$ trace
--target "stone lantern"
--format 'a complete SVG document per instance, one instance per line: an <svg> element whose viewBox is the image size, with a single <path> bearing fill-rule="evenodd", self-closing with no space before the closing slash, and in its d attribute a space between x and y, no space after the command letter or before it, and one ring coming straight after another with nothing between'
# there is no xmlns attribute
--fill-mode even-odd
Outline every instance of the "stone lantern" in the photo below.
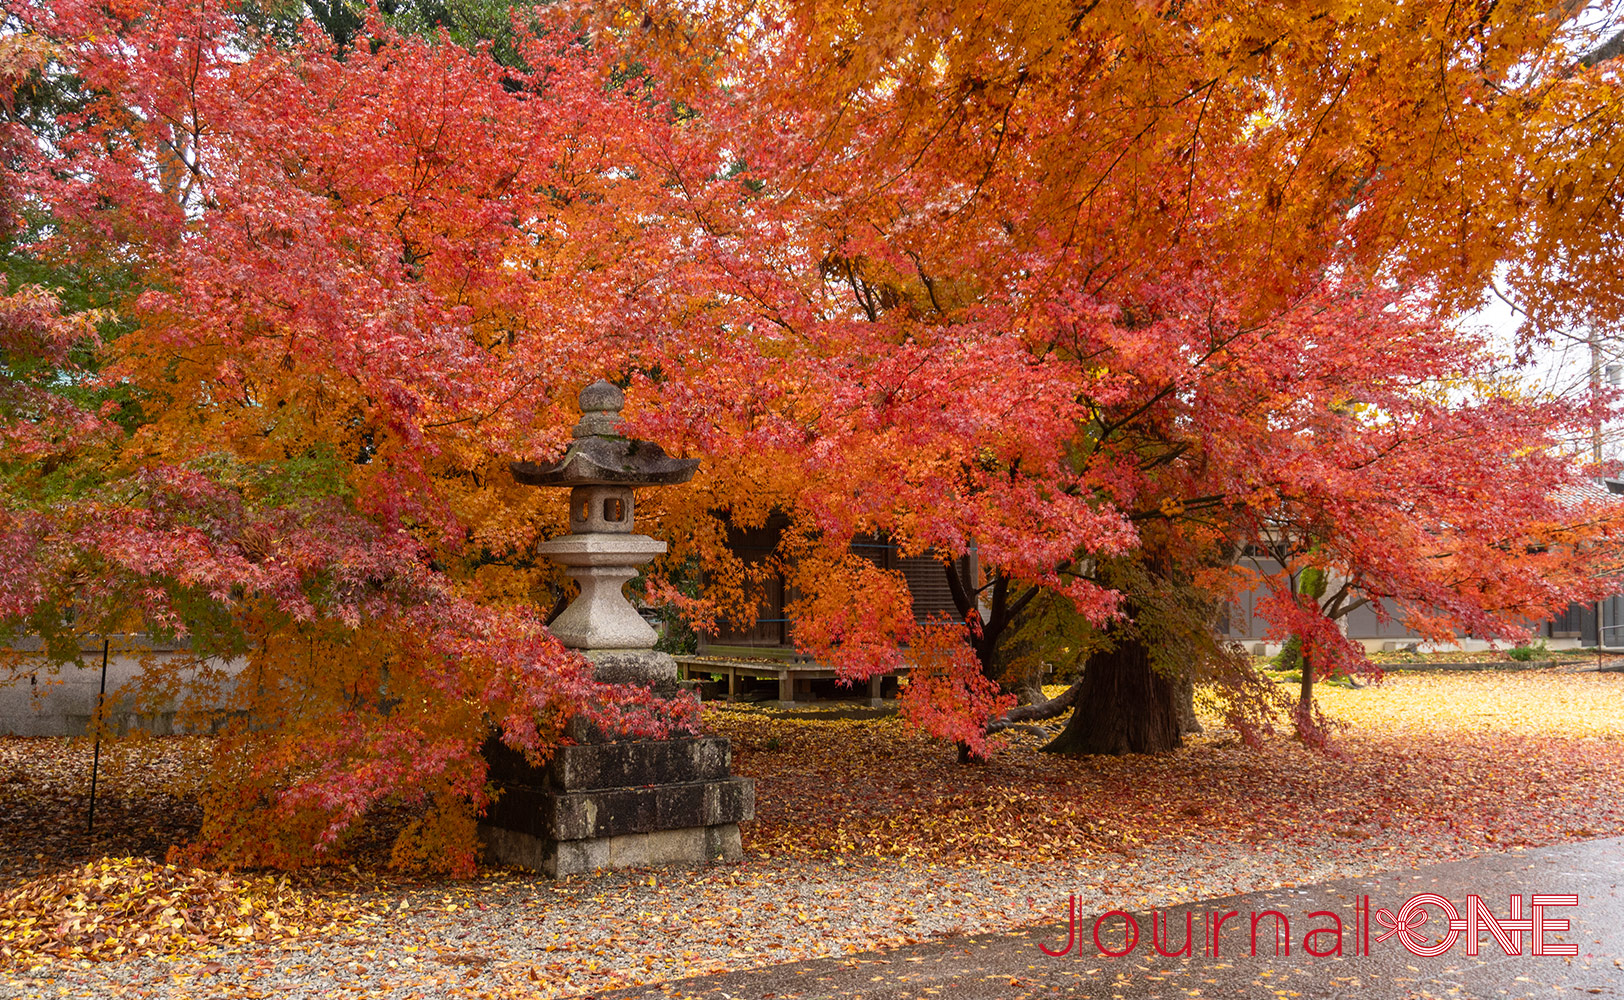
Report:
<svg viewBox="0 0 1624 1000"><path fill-rule="evenodd" d="M599 869L741 858L738 821L753 818L753 781L731 776L729 742L721 738L627 739L577 726L571 731L577 743L559 748L547 767L536 768L494 738L484 748L498 795L480 830L491 860L561 877ZM657 444L626 439L620 432L623 393L610 383L598 381L579 394L582 415L567 453L553 465L512 462L512 475L522 484L569 489L570 533L541 543L536 550L561 565L580 586L580 593L549 627L555 637L593 662L595 678L602 682L641 684L668 698L677 694L676 663L670 655L652 649L657 636L627 599L622 589L646 563L667 550L664 542L634 532L635 487L682 484L691 478L699 461L670 458Z"/></svg>

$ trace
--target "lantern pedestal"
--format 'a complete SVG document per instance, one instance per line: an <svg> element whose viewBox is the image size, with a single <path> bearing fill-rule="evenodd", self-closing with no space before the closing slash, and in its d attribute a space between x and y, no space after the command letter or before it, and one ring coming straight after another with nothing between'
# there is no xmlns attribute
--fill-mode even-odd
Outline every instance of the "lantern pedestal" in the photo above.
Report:
<svg viewBox="0 0 1624 1000"><path fill-rule="evenodd" d="M667 550L665 543L644 535L624 533L570 534L538 544L536 552L564 566L567 574L579 584L580 593L548 628L564 646L585 651L651 651L657 636L624 595L622 587L638 574L640 567Z"/></svg>
<svg viewBox="0 0 1624 1000"><path fill-rule="evenodd" d="M600 870L742 859L739 823L754 816L754 781L732 776L729 741L720 738L622 739L575 719L568 726L573 745L559 747L547 766L537 768L493 736L482 748L497 795L479 829L488 860L562 877ZM555 637L593 662L596 681L641 685L666 698L677 695L677 665L670 655L652 649L656 636L621 590L647 562L666 551L665 543L633 532L634 487L685 482L698 462L669 458L658 445L620 437L621 392L601 381L581 392L582 419L575 429L575 442L559 462L548 467L514 462L512 472L520 483L570 488L570 533L539 544L536 551L562 565L582 591L549 627Z"/></svg>

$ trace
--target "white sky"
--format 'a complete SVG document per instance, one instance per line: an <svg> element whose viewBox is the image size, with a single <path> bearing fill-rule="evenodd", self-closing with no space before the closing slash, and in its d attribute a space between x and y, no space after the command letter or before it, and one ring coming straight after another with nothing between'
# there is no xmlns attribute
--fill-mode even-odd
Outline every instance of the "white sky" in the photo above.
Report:
<svg viewBox="0 0 1624 1000"><path fill-rule="evenodd" d="M1521 372L1527 385L1536 391L1566 398L1580 398L1589 391L1591 356L1589 344L1583 338L1587 332L1580 328L1555 343L1537 348L1532 365ZM1464 318L1464 326L1478 328L1490 334L1494 344L1501 353L1510 356L1516 353L1522 316L1503 300L1492 297L1484 308ZM1603 429L1603 458L1624 460L1624 425L1615 422ZM1605 373L1609 365L1620 366L1620 374L1624 376L1624 346L1615 338L1603 337L1601 362ZM1592 441L1573 442L1577 448L1587 451L1592 447Z"/></svg>

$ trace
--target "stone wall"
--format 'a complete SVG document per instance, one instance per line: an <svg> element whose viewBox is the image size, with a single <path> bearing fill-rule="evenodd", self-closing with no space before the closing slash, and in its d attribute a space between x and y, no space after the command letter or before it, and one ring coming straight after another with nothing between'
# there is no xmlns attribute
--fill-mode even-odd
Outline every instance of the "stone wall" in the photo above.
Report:
<svg viewBox="0 0 1624 1000"><path fill-rule="evenodd" d="M81 664L52 665L43 661L37 641L23 640L9 644L0 663L0 736L58 737L86 735L97 706L102 674L102 641L86 639L81 648ZM132 683L143 673L143 661L158 664L191 656L184 646L157 644L138 636L111 636L107 663L106 698L108 730L121 735L135 729L165 735L186 730L185 723L177 720L176 704L151 705L151 710L138 712L131 695ZM229 662L226 668L235 675L242 664Z"/></svg>

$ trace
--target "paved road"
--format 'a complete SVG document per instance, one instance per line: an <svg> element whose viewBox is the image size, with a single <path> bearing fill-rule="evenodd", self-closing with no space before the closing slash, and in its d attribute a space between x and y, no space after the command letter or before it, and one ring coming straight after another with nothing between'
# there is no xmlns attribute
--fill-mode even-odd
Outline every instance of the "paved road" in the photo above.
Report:
<svg viewBox="0 0 1624 1000"><path fill-rule="evenodd" d="M1067 922L1009 933L948 939L886 952L784 965L599 994L605 1000L688 998L698 1000L770 1000L832 998L963 1000L1205 998L1411 998L1624 997L1624 838L1503 854L1363 878L1200 901L1155 914L1133 914L1140 931L1137 946L1119 958L1101 954L1094 939L1095 913ZM1405 937L1419 950L1443 939L1449 913L1437 904L1404 914L1405 903L1423 892L1441 895L1467 921L1468 895L1477 895L1491 916L1506 924L1517 895L1524 927L1503 932L1522 954L1510 957L1478 920L1479 954L1469 957L1464 931L1446 952L1429 958L1414 954L1403 945ZM1290 922L1290 954L1275 955L1277 917L1258 918L1257 956L1250 955L1252 915L1273 910ZM1128 923L1121 914L1101 922L1099 943L1112 952L1125 950ZM1546 944L1575 946L1576 956L1532 955L1535 901ZM1151 934L1156 923L1163 950L1182 951L1187 925L1194 931L1190 956L1164 957L1152 950ZM1069 954L1050 958L1039 947L1062 952L1077 927ZM1217 957L1213 957L1211 926L1218 922ZM1548 906L1534 895L1560 897ZM1577 898L1576 905L1561 905L1563 895ZM1408 927L1403 937L1392 931L1400 923Z"/></svg>

